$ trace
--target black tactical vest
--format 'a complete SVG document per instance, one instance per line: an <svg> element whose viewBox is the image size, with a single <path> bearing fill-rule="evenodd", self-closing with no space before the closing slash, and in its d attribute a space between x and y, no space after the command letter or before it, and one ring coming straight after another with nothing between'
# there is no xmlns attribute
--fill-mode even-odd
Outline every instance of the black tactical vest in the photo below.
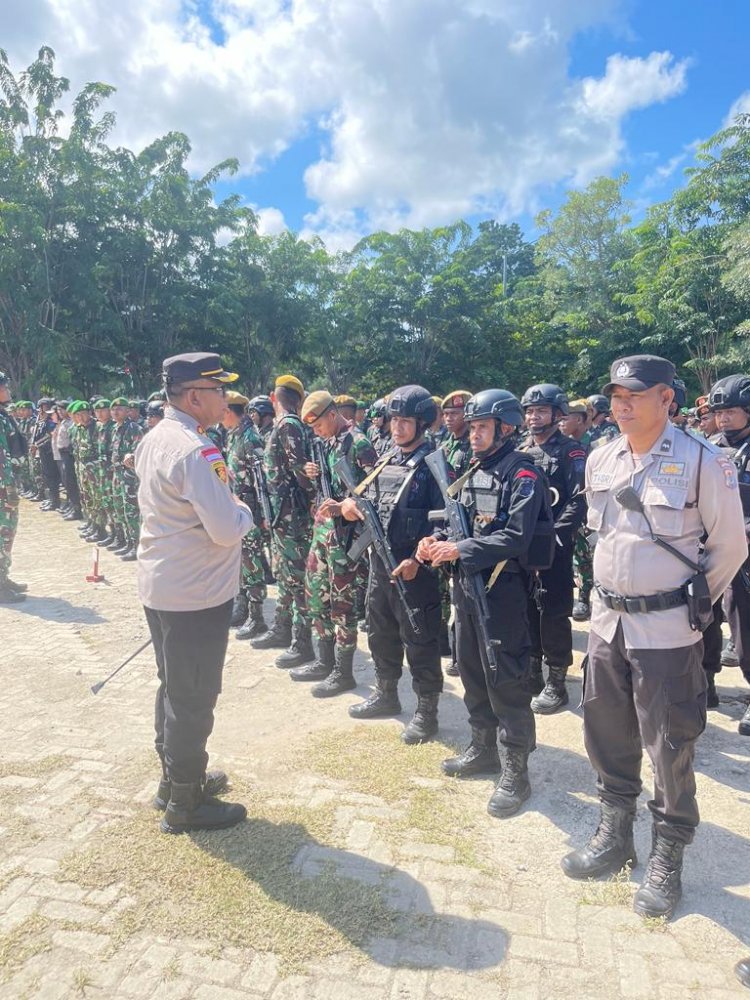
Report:
<svg viewBox="0 0 750 1000"><path fill-rule="evenodd" d="M376 505L383 528L394 549L406 548L416 545L417 541L426 534L429 526L428 517L429 511L425 508L411 508L406 505L412 474L423 461L425 456L431 450L429 446L421 445L403 465L389 464L384 467L373 484L368 488L368 492Z"/></svg>

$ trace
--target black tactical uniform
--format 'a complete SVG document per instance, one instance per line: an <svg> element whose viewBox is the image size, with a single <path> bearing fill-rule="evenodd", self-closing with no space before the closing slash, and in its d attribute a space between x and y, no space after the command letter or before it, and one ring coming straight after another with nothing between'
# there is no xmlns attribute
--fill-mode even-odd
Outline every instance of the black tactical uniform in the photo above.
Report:
<svg viewBox="0 0 750 1000"><path fill-rule="evenodd" d="M457 638L458 662L472 734L471 746L461 755L443 762L445 773L459 776L501 769L496 745L498 734L505 751L501 777L488 804L488 811L495 816L513 815L530 795L527 767L528 754L535 749L535 726L528 681L530 640L527 612L528 578L518 559L527 555L544 502L544 480L532 461L514 449L514 440L506 439L495 451L471 465L472 473L463 485L458 499L468 509L473 529L473 538L458 542L460 561L456 564L454 592L457 609ZM499 563L505 563L486 595L490 615L487 627L490 639L497 640L497 672L493 670L477 630L474 606L467 594L460 570L481 573L486 587ZM476 395L466 404L467 420L492 417L498 421L498 442L500 422L520 427L524 417L518 400L506 391L488 389Z"/></svg>
<svg viewBox="0 0 750 1000"><path fill-rule="evenodd" d="M369 646L375 664L376 690L366 701L349 709L355 719L397 715L401 710L397 692L404 652L412 675L412 686L418 697L417 712L402 736L405 742L417 744L437 731L437 703L443 684L439 649L440 593L437 573L421 565L413 581L404 581L408 603L415 612L420 632L415 632L406 614L397 591L381 558L371 549L370 574L367 598L367 625ZM432 449L431 444L423 443L407 454L395 446L388 462L363 494L374 503L397 564L414 555L418 541L433 532L427 513L442 507L442 494L423 459ZM390 413L417 419L417 437L435 419L436 405L425 388L407 385L394 391L389 400Z"/></svg>
<svg viewBox="0 0 750 1000"><path fill-rule="evenodd" d="M573 662L571 616L573 608L574 588L573 556L577 534L586 517L586 503L584 489L586 450L580 443L556 430L542 445L536 445L531 437L522 449L546 475L553 494L553 510L557 543L552 566L538 575L541 586L528 602L532 642L532 664L537 690L540 686L542 657L548 666L548 682L541 695L532 701L532 709L542 714L550 714L568 702L568 697L564 682L568 668ZM564 416L567 409L567 399L557 385L532 386L524 395L521 406L550 405Z"/></svg>
<svg viewBox="0 0 750 1000"><path fill-rule="evenodd" d="M743 375L733 375L720 380L713 386L709 395L709 404L713 411L737 407L745 408L748 413L748 423L743 430L724 432L715 443L730 456L737 469L737 476L747 531L750 527L750 377ZM746 680L750 685L750 557L732 580L724 599L725 609L740 667ZM739 722L739 733L750 737L750 705ZM714 639L709 632L709 641L714 652L721 653L720 638Z"/></svg>

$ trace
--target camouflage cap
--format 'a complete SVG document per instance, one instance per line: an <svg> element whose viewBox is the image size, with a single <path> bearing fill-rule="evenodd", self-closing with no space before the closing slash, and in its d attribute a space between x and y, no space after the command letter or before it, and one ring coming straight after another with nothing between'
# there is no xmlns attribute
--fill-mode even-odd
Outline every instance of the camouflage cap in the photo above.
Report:
<svg viewBox="0 0 750 1000"><path fill-rule="evenodd" d="M302 399L304 396L304 387L301 381L295 376L291 374L285 374L277 377L275 381L275 388L287 388L297 393Z"/></svg>
<svg viewBox="0 0 750 1000"><path fill-rule="evenodd" d="M454 390L444 397L440 404L442 409L459 409L463 410L467 402L471 397L471 393L465 390Z"/></svg>
<svg viewBox="0 0 750 1000"><path fill-rule="evenodd" d="M309 425L313 424L332 406L337 405L337 400L335 400L327 390L321 390L310 393L303 403L301 411L301 418L303 422Z"/></svg>

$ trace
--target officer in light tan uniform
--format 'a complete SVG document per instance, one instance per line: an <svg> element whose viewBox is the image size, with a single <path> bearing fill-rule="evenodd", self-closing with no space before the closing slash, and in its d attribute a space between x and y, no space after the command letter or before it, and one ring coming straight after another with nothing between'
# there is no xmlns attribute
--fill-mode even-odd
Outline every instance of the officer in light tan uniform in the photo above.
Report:
<svg viewBox="0 0 750 1000"><path fill-rule="evenodd" d="M227 827L245 819L245 807L224 803L210 796L227 782L224 774L206 775L206 744L213 727L213 713L220 690L233 601L239 586L242 539L254 524L250 510L231 493L223 457L204 429L219 422L226 410L225 387L239 376L225 371L218 355L193 352L164 360L163 379L167 397L164 419L146 435L135 453L135 468L140 482L138 496L142 519L138 558L138 586L154 646L160 684L155 703L156 750L162 761L163 775L155 805L167 811L161 827L166 832Z"/></svg>
<svg viewBox="0 0 750 1000"><path fill-rule="evenodd" d="M703 644L694 609L689 608L685 589L700 592L698 569L705 571L704 613L722 593L744 559L747 549L735 467L712 445L672 425L669 420L675 370L670 361L645 354L614 361L609 384L604 388L622 436L592 451L585 470L589 528L596 533L593 602L583 700L586 751L597 774L602 819L591 842L563 859L563 870L572 878L587 878L616 871L628 863L635 864L633 824L639 792L642 749L644 745L653 764L654 798L648 804L653 819L652 848L644 880L635 896L634 909L643 915L669 917L680 897L683 849L692 840L699 821L693 769L694 744L706 723L706 680L702 665ZM653 540L652 534L678 551L671 552Z"/></svg>

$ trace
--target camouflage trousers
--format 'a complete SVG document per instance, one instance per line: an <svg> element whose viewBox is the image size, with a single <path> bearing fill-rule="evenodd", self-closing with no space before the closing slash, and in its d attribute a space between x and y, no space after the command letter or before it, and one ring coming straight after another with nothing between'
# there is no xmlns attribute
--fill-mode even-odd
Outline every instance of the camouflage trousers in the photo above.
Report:
<svg viewBox="0 0 750 1000"><path fill-rule="evenodd" d="M116 467L113 472L112 484L113 518L114 523L125 535L130 544L136 545L139 539L140 517L137 496L137 478L132 471Z"/></svg>
<svg viewBox="0 0 750 1000"><path fill-rule="evenodd" d="M81 498L82 510L89 524L98 523L97 490L96 468L92 464L79 464L76 470Z"/></svg>
<svg viewBox="0 0 750 1000"><path fill-rule="evenodd" d="M31 453L29 456L29 473L33 489L40 495L45 495L45 487L43 478L41 461L38 454Z"/></svg>
<svg viewBox="0 0 750 1000"><path fill-rule="evenodd" d="M280 622L292 620L295 625L308 626L309 622L305 591L305 567L310 546L312 523L311 518L298 515L284 515L273 529L272 543L274 574L277 580L278 594L276 609L276 620Z"/></svg>
<svg viewBox="0 0 750 1000"><path fill-rule="evenodd" d="M350 561L337 535L333 522L330 519L314 525L311 545L307 561L305 583L308 607L314 628L321 639L335 640L335 645L344 650L353 650L357 643L357 629L363 590L367 582L369 563L365 556L355 564Z"/></svg>
<svg viewBox="0 0 750 1000"><path fill-rule="evenodd" d="M96 495L97 521L102 527L106 527L109 522L113 522L115 517L115 508L112 484L112 479L109 478L111 470L107 469L103 473L101 469L97 469L96 484Z"/></svg>
<svg viewBox="0 0 750 1000"><path fill-rule="evenodd" d="M262 545L263 537L260 527L254 526L242 539L242 553L240 587L241 591L250 602L263 602L267 595L264 570L262 562Z"/></svg>
<svg viewBox="0 0 750 1000"><path fill-rule="evenodd" d="M0 485L0 582L5 581L8 577L11 564L11 552L17 529L19 512L18 495L14 483Z"/></svg>
<svg viewBox="0 0 750 1000"><path fill-rule="evenodd" d="M583 528L580 528L576 536L573 559L575 572L579 590L579 599L588 602L593 585L593 554Z"/></svg>

